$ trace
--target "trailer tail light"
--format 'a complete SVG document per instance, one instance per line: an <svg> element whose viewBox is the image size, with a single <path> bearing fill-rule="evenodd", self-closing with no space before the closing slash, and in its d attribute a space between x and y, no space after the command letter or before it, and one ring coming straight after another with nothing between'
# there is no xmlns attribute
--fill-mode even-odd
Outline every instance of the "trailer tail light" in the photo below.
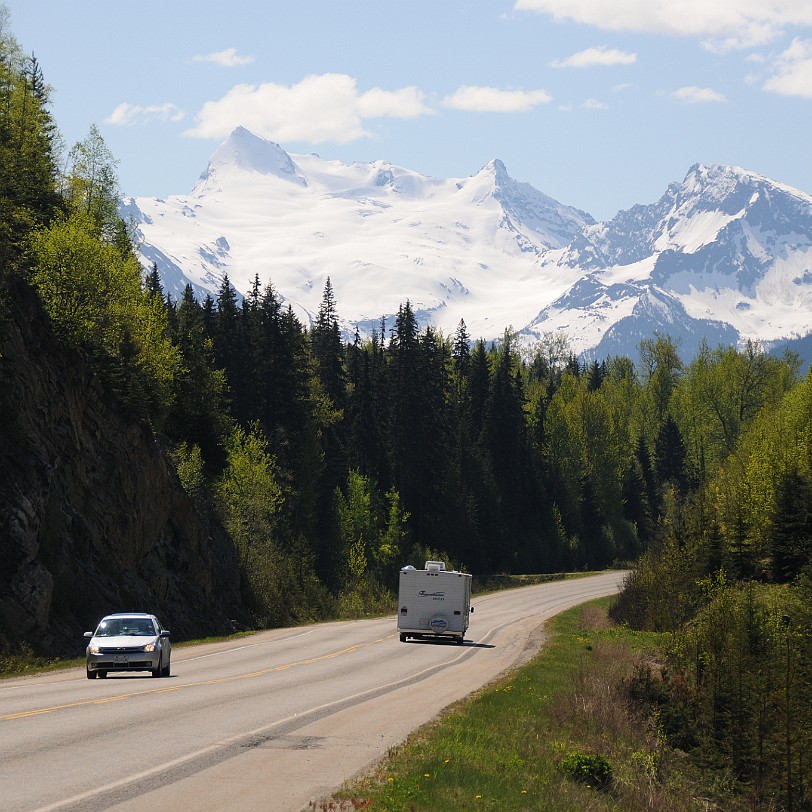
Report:
<svg viewBox="0 0 812 812"><path fill-rule="evenodd" d="M407 614L407 607L403 606L400 610L401 614Z"/></svg>

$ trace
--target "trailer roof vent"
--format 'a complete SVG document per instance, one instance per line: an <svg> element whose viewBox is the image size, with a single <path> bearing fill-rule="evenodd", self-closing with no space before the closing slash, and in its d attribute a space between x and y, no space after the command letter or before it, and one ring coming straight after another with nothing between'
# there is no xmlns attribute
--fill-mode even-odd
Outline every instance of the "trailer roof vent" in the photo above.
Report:
<svg viewBox="0 0 812 812"><path fill-rule="evenodd" d="M402 567L401 571L414 571L415 567L411 565L404 565L406 566Z"/></svg>
<svg viewBox="0 0 812 812"><path fill-rule="evenodd" d="M444 562L436 561L426 561L425 566L426 571L445 571L446 567Z"/></svg>

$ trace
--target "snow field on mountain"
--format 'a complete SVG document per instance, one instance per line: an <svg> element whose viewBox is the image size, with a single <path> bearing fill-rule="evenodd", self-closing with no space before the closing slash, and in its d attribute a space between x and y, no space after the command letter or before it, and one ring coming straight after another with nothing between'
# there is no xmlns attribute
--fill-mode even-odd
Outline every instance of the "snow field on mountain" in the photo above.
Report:
<svg viewBox="0 0 812 812"><path fill-rule="evenodd" d="M576 353L589 353L612 331L612 350L634 355L643 330L687 336L692 345L704 334L711 346L734 335L767 343L812 333L812 197L737 167L695 165L681 184L671 183L659 202L632 207L604 224L512 178L497 158L468 178L435 179L383 161L347 165L315 155L288 155L283 148L240 127L217 149L191 193L162 200L149 198L125 199L121 212L134 218L141 240L144 265L156 263L169 293L177 298L189 282L198 296L217 294L225 274L240 294L247 294L257 276L264 289L268 282L306 325L319 310L327 277L331 280L344 333L349 339L357 327L365 337L385 319L389 330L399 307L408 300L422 325L430 324L450 336L463 319L473 339L498 340L510 326L529 349L546 333L565 333Z"/></svg>

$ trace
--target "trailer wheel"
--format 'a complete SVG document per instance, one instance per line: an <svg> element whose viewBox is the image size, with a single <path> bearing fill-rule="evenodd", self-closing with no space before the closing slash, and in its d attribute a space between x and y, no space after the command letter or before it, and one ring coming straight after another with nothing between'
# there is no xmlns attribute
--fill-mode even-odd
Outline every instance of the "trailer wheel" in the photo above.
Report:
<svg viewBox="0 0 812 812"><path fill-rule="evenodd" d="M456 641L458 645L463 645L464 643L464 638L465 637L461 636L457 638Z"/></svg>
<svg viewBox="0 0 812 812"><path fill-rule="evenodd" d="M404 643L407 642L408 638L408 637L405 633L401 633L400 636L400 642Z"/></svg>

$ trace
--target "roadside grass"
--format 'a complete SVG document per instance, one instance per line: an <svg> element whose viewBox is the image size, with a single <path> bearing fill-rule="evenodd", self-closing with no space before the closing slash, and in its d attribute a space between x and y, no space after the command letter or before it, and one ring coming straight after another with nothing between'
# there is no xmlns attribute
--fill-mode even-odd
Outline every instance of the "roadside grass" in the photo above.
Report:
<svg viewBox="0 0 812 812"><path fill-rule="evenodd" d="M0 680L7 678L24 676L57 671L75 667L79 667L85 665L85 657L66 658L56 657L44 657L35 655L29 650L23 649L14 652L0 653Z"/></svg>
<svg viewBox="0 0 812 812"><path fill-rule="evenodd" d="M682 811L748 808L729 795L711 796L686 755L667 746L654 718L634 707L628 698L628 684L635 674L657 662L658 652L668 640L663 635L635 632L613 625L606 614L612 598L606 598L569 610L548 623L549 640L542 652L527 664L452 707L436 721L420 729L365 776L345 785L332 799L311 803L312 810L375 810L379 812L447 812L462 810L544 810L548 812L587 812L651 810Z"/></svg>

